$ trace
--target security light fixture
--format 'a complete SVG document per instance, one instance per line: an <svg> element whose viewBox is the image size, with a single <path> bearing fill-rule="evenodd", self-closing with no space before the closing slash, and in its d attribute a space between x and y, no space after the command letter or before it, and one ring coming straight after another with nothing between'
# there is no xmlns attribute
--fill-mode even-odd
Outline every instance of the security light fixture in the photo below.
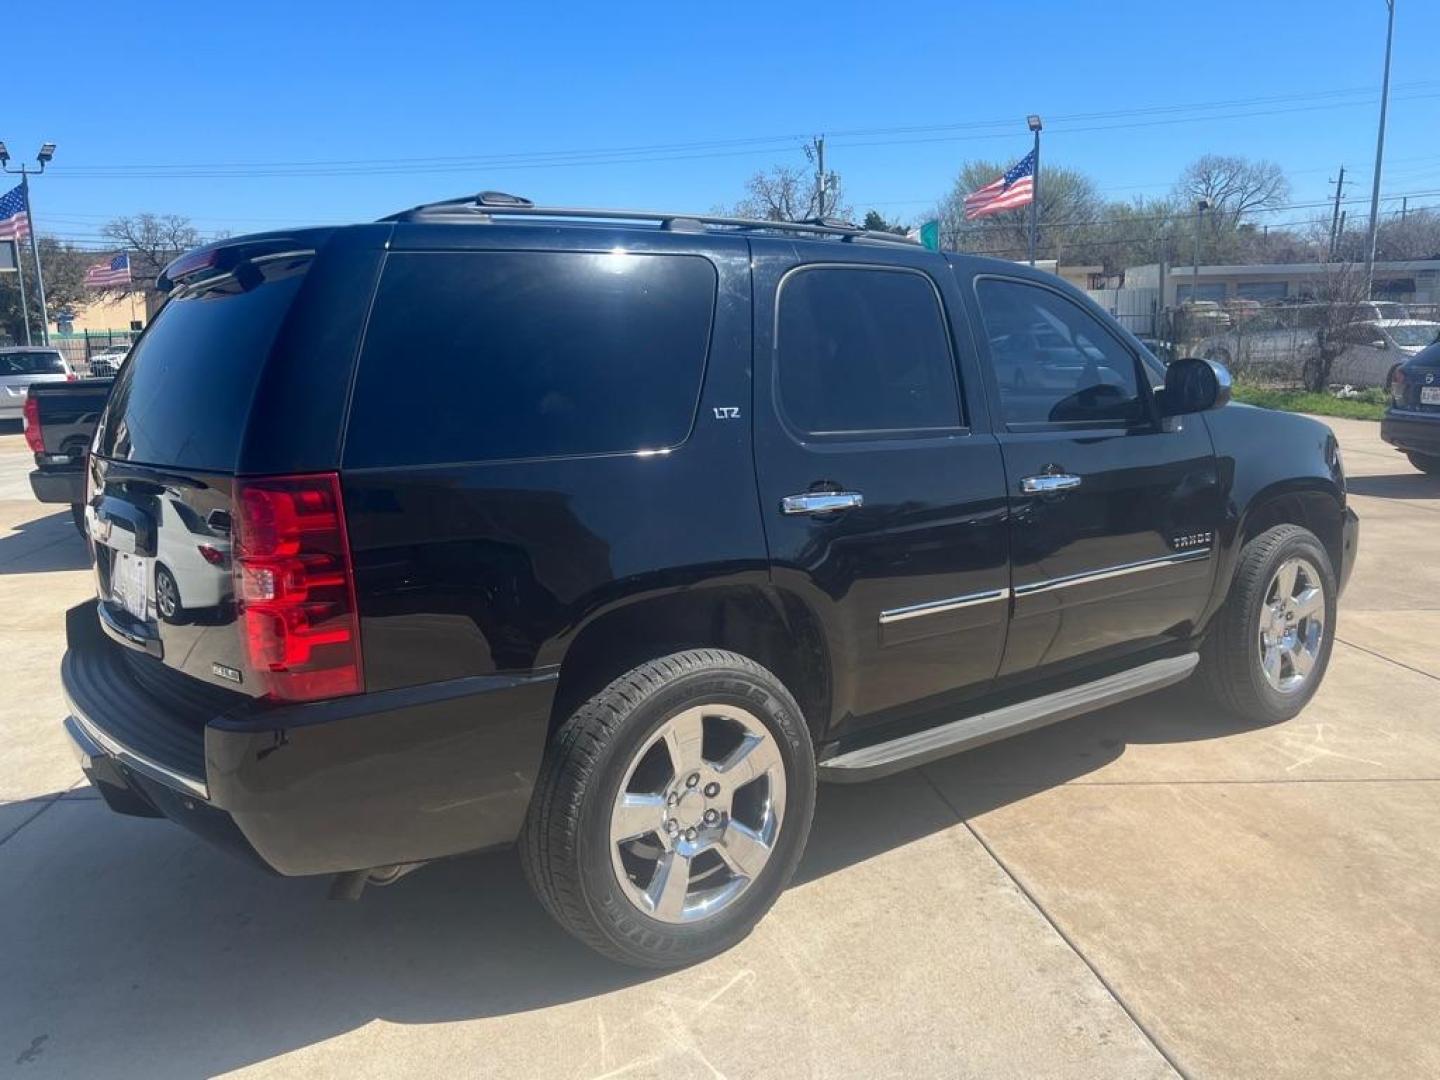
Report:
<svg viewBox="0 0 1440 1080"><path fill-rule="evenodd" d="M1042 131L1042 121L1040 116L1036 114L1031 114L1027 116L1027 124L1030 131L1037 132Z"/></svg>
<svg viewBox="0 0 1440 1080"><path fill-rule="evenodd" d="M56 144L52 142L47 142L42 144L37 155L37 161L43 166L49 163L52 159L56 148Z"/></svg>
<svg viewBox="0 0 1440 1080"><path fill-rule="evenodd" d="M8 162L10 156L8 150L3 141L0 141L0 165L3 165Z"/></svg>

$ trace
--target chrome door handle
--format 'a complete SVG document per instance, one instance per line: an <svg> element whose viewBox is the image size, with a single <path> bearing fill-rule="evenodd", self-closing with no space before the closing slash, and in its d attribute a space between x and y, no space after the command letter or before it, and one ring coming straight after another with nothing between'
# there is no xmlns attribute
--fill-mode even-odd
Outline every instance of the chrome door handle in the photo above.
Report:
<svg viewBox="0 0 1440 1080"><path fill-rule="evenodd" d="M1032 494L1044 494L1067 491L1081 486L1082 478L1072 474L1048 473L1023 478L1020 483L1022 492Z"/></svg>
<svg viewBox="0 0 1440 1080"><path fill-rule="evenodd" d="M809 492L782 497L781 512L787 515L824 514L862 507L864 502L863 495L857 492Z"/></svg>

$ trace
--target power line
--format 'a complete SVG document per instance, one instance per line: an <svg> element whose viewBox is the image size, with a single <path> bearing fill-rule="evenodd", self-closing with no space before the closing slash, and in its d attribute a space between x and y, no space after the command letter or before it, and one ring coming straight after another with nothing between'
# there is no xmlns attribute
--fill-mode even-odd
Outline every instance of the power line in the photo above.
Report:
<svg viewBox="0 0 1440 1080"><path fill-rule="evenodd" d="M490 169L494 171L682 161L773 153L802 141L792 134L699 142L663 144L625 148L541 151L492 155L402 158L346 159L324 161L71 165L55 174L75 181L96 179L367 176L407 173L436 174ZM1258 117L1367 105L1377 100L1371 90L1347 89L1281 95L1270 98L1159 106L1055 117L1056 135ZM1014 137L1015 118L949 124L840 130L831 135L849 149L932 143L1007 139ZM1440 92L1392 94L1394 100L1416 100L1440 97ZM1243 107L1245 111L1183 116L1174 113ZM1440 81L1405 84L1396 90L1424 90L1440 85ZM1162 118L1116 123L1083 123L1089 121L1162 116ZM1251 105L1303 101L1289 107L1256 109ZM1318 103L1314 99L1356 96L1355 100ZM874 135L921 136L871 139Z"/></svg>

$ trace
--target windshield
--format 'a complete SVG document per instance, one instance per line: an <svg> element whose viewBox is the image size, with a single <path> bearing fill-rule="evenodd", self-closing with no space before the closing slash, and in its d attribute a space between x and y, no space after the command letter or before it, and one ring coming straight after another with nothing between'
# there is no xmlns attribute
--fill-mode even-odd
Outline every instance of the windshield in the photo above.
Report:
<svg viewBox="0 0 1440 1080"><path fill-rule="evenodd" d="M1400 348L1422 348L1440 340L1440 323L1408 325L1388 327L1388 334Z"/></svg>
<svg viewBox="0 0 1440 1080"><path fill-rule="evenodd" d="M0 354L0 376L52 374L65 374L65 367L60 353L52 350L24 350Z"/></svg>

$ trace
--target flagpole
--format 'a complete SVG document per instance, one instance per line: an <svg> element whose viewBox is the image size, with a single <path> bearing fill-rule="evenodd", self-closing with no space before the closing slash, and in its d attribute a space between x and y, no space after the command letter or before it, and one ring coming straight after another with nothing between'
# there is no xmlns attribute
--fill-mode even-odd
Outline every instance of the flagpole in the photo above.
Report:
<svg viewBox="0 0 1440 1080"><path fill-rule="evenodd" d="M22 169L21 176L22 196L25 206L29 228L30 247L35 265L37 278L37 294L42 320L41 334L43 345L49 346L48 321L48 312L43 277L43 271L38 246L35 219L28 180L28 171Z"/></svg>
<svg viewBox="0 0 1440 1080"><path fill-rule="evenodd" d="M31 330L29 322L27 295L25 286L23 261L20 254L21 248L18 240L11 240L15 254L17 281L19 288L26 347L32 345Z"/></svg>
<svg viewBox="0 0 1440 1080"><path fill-rule="evenodd" d="M1027 117L1027 124L1034 134L1032 186L1032 196L1030 204L1029 227L1029 264L1033 269L1036 259L1037 233L1037 214L1040 196L1040 134L1043 125L1040 116L1032 114Z"/></svg>

